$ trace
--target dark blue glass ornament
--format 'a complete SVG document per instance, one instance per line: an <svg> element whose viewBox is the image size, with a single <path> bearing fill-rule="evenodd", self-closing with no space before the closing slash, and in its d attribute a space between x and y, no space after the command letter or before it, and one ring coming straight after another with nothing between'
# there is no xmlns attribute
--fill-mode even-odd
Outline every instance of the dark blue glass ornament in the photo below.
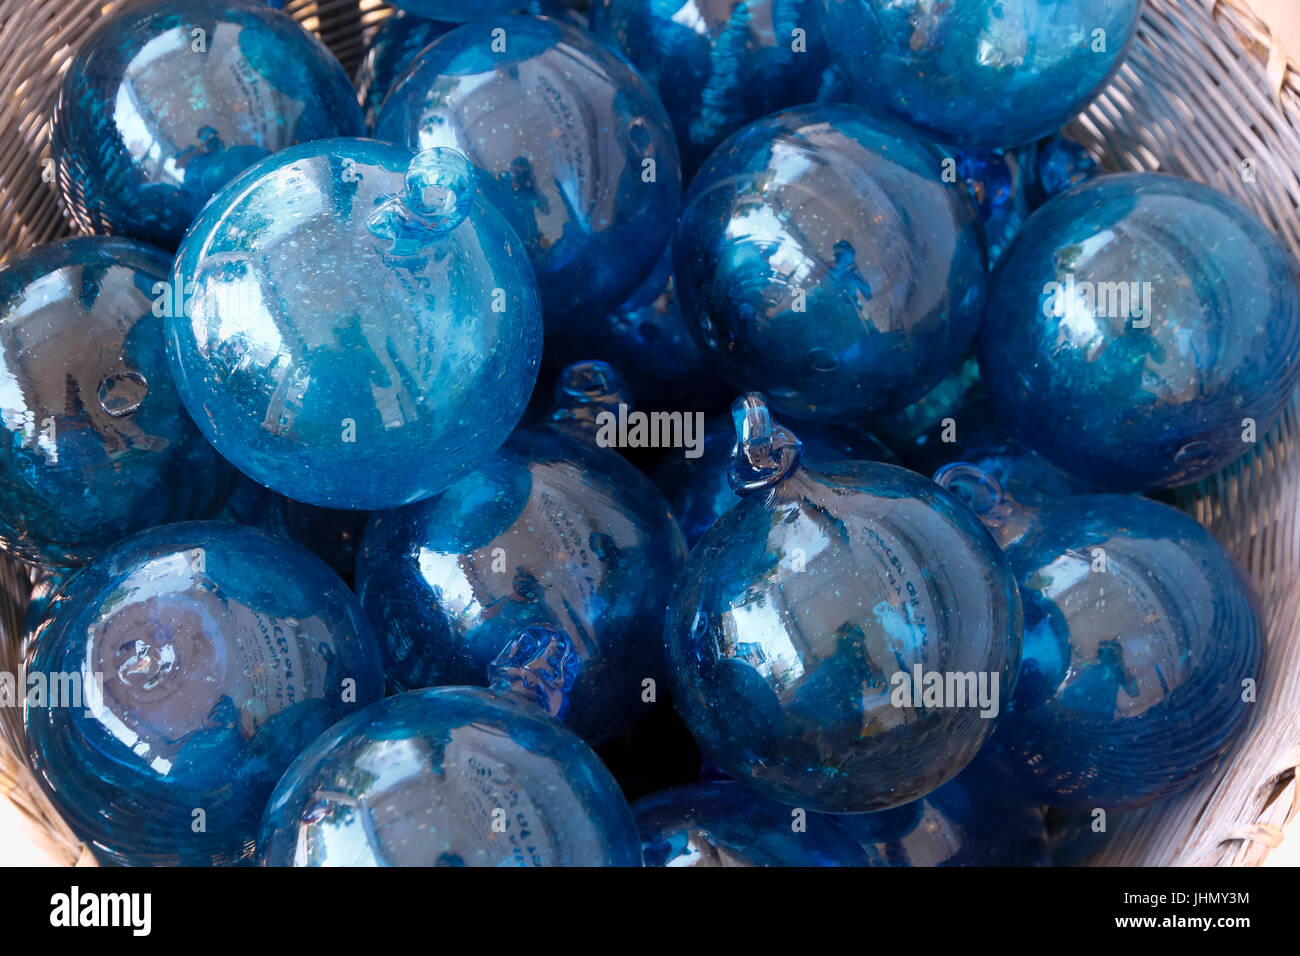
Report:
<svg viewBox="0 0 1300 956"><path fill-rule="evenodd" d="M1008 500L986 473L957 463L935 477L970 503L997 535L1017 575L1024 606L1024 646L1019 679L995 739L1009 755L1016 781L1028 792L1054 806L1114 808L1145 803L1185 788L1211 769L1245 731L1253 709L1251 689L1263 677L1262 625L1249 584L1233 558L1192 518L1168 506L1138 496L1092 495L1053 500L1032 509Z"/></svg>
<svg viewBox="0 0 1300 956"><path fill-rule="evenodd" d="M534 627L519 634L495 664L492 688L448 687L412 691L389 698L334 726L305 752L284 775L267 806L259 846L263 864L273 866L641 866L642 858L635 822L614 778L585 743L551 716L560 711L582 663L562 633Z"/></svg>
<svg viewBox="0 0 1300 956"><path fill-rule="evenodd" d="M1038 150L1034 182L1030 197L1035 207L1071 188L1100 175L1100 164L1085 147L1060 135L1056 135L1042 143Z"/></svg>
<svg viewBox="0 0 1300 956"><path fill-rule="evenodd" d="M51 154L57 164L60 188L74 222L82 231L131 235L172 249L209 198L237 174L262 158L296 144L329 137L362 135L364 128L355 93L344 70L323 45L288 16L254 0L154 0L143 5L128 5L102 18L65 71L51 126Z"/></svg>
<svg viewBox="0 0 1300 956"><path fill-rule="evenodd" d="M339 718L383 696L380 657L369 625L351 591L316 557L255 529L214 522L195 522L150 529L115 546L68 580L29 652L27 671L44 675L51 693L38 705L29 695L24 713L28 753L39 780L71 828L105 861L134 865L231 863L250 857L261 811L278 777L303 748ZM81 701L64 700L67 686L81 691Z"/></svg>
<svg viewBox="0 0 1300 956"><path fill-rule="evenodd" d="M394 0L393 5L402 9L423 17L453 22L462 22L477 18L507 13L522 6L521 0Z"/></svg>
<svg viewBox="0 0 1300 956"><path fill-rule="evenodd" d="M364 536L357 566L357 589L380 638L390 680L400 689L449 684L483 684L489 664L524 626L551 625L567 633L582 663L566 722L587 740L600 743L627 729L646 713L654 699L644 682L663 679L662 623L667 597L686 550L669 507L652 483L613 449L596 447L590 423L570 416L557 424L518 429L500 450L472 474L434 498L404 508L374 513Z"/></svg>
<svg viewBox="0 0 1300 956"><path fill-rule="evenodd" d="M735 388L763 387L776 409L796 417L856 419L868 412L898 409L924 394L955 366L975 334L984 310L985 254L976 211L960 182L944 183L942 153L892 124L880 124L856 106L820 105L787 110L749 125L716 151L691 184L674 245L675 276L684 311L696 337Z"/></svg>
<svg viewBox="0 0 1300 956"><path fill-rule="evenodd" d="M749 122L776 111L815 100L830 57L822 33L818 0L701 0L688 5L657 0L594 0L591 15L593 33L628 58L660 96L673 123L685 171L691 174L725 138Z"/></svg>
<svg viewBox="0 0 1300 956"><path fill-rule="evenodd" d="M972 147L955 152L956 175L965 183L976 204L983 225L990 266L996 263L1031 212L1029 185L1036 174L1036 149L1032 145L1013 149L997 150Z"/></svg>
<svg viewBox="0 0 1300 956"><path fill-rule="evenodd" d="M0 269L0 377L5 382L0 422L0 549L41 565L73 566L89 560L122 537L149 526L212 514L228 491L233 473L195 427L179 399L167 361L161 316L154 313L155 297L169 275L170 261L164 253L131 240L91 237L55 242L26 252Z"/></svg>
<svg viewBox="0 0 1300 956"><path fill-rule="evenodd" d="M1218 471L1245 452L1274 421L1300 379L1300 300L1288 256L1268 229L1234 200L1205 186L1167 176L1139 173L1096 178L1052 200L1029 219L1004 257L994 278L989 309L979 340L981 378L1015 437L1080 477L1113 491L1182 485Z"/></svg>
<svg viewBox="0 0 1300 956"><path fill-rule="evenodd" d="M640 410L711 410L724 406L734 392L714 375L708 359L691 334L680 305L671 268L671 248L666 248L661 260L644 284L623 304L600 320L590 322L584 327L547 335L545 361L558 369L596 354L617 363Z"/></svg>
<svg viewBox="0 0 1300 956"><path fill-rule="evenodd" d="M633 806L647 867L757 866L866 866L867 857L857 844L828 818L770 801L733 782L711 782L673 788L639 799Z"/></svg>
<svg viewBox="0 0 1300 956"><path fill-rule="evenodd" d="M400 76L424 48L441 36L457 27L459 23L425 17L399 10L380 24L357 75L355 83L368 130L374 128L380 106ZM578 11L567 6L560 0L533 0L527 3L515 3L506 9L523 9L532 14L562 18L578 26L586 27L586 17Z"/></svg>
<svg viewBox="0 0 1300 956"><path fill-rule="evenodd" d="M554 19L514 16L468 24L442 37L421 53L382 105L376 127L376 137L422 149L447 146L463 152L478 171L482 190L510 221L526 247L537 276L550 331L586 322L618 306L647 277L670 238L680 204L681 176L677 149L668 117L653 91L628 63L584 31Z"/></svg>
<svg viewBox="0 0 1300 956"><path fill-rule="evenodd" d="M819 812L854 813L887 809L923 796L960 772L992 734L1001 705L1012 689L1021 643L1021 611L1010 566L987 531L958 499L916 473L881 463L843 462L817 470L799 465L800 443L789 431L773 425L761 396L750 393L733 406L738 442L731 466L732 483L744 499L715 522L694 547L674 591L665 626L671 696L703 752L734 779L775 800Z"/></svg>
<svg viewBox="0 0 1300 956"><path fill-rule="evenodd" d="M857 102L911 125L937 141L987 147L1022 145L1050 134L1079 112L1120 66L1138 22L1143 0L1013 0L997 4L967 0L939 3L926 0L824 0L826 35L834 58L854 88Z"/></svg>
<svg viewBox="0 0 1300 956"><path fill-rule="evenodd" d="M523 249L507 222L476 191L474 170L455 151L436 149L414 155L402 148L367 140L341 139L291 148L248 170L208 205L180 248L173 276L173 300L167 326L179 390L205 436L246 475L282 494L323 508L367 510L404 504L435 494L469 472L503 443L525 408L537 374L542 334L538 293Z"/></svg>
<svg viewBox="0 0 1300 956"><path fill-rule="evenodd" d="M688 545L692 546L721 515L739 503L740 497L730 484L728 469L735 443L735 429L730 416L718 416L708 421L705 429L702 454L696 458L668 456L654 473L654 480L663 492L677 517ZM820 425L807 421L798 425L802 450L802 461L819 467L846 460L873 461L899 464L897 457L868 432L848 425Z"/></svg>
<svg viewBox="0 0 1300 956"><path fill-rule="evenodd" d="M1048 837L1043 811L1016 792L980 756L958 776L924 797L900 807L876 813L839 816L834 819L840 828L860 842L873 864L906 867L1021 866L1049 866Z"/></svg>

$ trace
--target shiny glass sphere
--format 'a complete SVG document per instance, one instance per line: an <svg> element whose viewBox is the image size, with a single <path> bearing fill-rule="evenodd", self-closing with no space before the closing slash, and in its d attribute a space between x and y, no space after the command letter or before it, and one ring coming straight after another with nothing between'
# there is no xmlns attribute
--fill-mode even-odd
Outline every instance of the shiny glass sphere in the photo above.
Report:
<svg viewBox="0 0 1300 956"><path fill-rule="evenodd" d="M799 443L787 430L773 427L760 396L750 395L736 403L738 445L732 463L733 486L745 493L740 503L719 518L693 548L672 596L665 630L671 698L705 754L735 780L774 800L818 812L855 813L887 809L923 796L960 772L992 734L1003 700L1010 697L1020 653L1021 613L1015 580L1005 557L974 514L953 495L911 471L880 463L844 462L817 469L799 465Z"/></svg>
<svg viewBox="0 0 1300 956"><path fill-rule="evenodd" d="M478 172L481 188L518 232L536 272L550 332L567 325L578 327L620 304L649 274L670 238L680 204L681 172L670 121L654 92L625 60L599 43L590 33L555 19L513 16L467 24L440 38L422 52L384 101L376 124L375 137L415 148L450 147L465 154Z"/></svg>
<svg viewBox="0 0 1300 956"><path fill-rule="evenodd" d="M873 864L902 867L1049 866L1048 835L1044 812L1016 791L980 757L952 780L918 800L890 810L834 817L836 824L861 844Z"/></svg>
<svg viewBox="0 0 1300 956"><path fill-rule="evenodd" d="M735 782L707 782L673 788L645 796L632 805L647 867L766 866L867 866L867 857L854 840L843 832L830 818L801 811L754 794Z"/></svg>
<svg viewBox="0 0 1300 956"><path fill-rule="evenodd" d="M594 0L591 15L593 33L630 60L660 96L672 121L685 170L692 173L726 137L751 121L775 111L815 100L830 55L822 33L818 0L697 0L689 5L658 0Z"/></svg>
<svg viewBox="0 0 1300 956"><path fill-rule="evenodd" d="M834 59L852 84L858 101L911 126L937 141L988 147L1016 146L1051 134L1081 110L1119 68L1136 30L1143 0L963 0L824 0L825 30Z"/></svg>
<svg viewBox="0 0 1300 956"><path fill-rule="evenodd" d="M673 509L688 545L692 546L721 515L739 503L740 497L730 484L728 468L735 442L735 432L730 416L718 416L707 420L701 455L695 458L673 455L665 458L654 473L654 479ZM845 425L818 425L811 422L798 423L799 438L802 444L802 462L823 466L845 460L873 461L900 464L892 452L865 430Z"/></svg>
<svg viewBox="0 0 1300 956"><path fill-rule="evenodd" d="M263 806L280 774L306 745L339 718L383 696L380 656L371 629L354 596L327 566L306 552L255 529L214 522L192 522L151 529L122 542L76 573L64 586L29 651L27 672L42 675L50 695L38 705L29 695L24 712L28 754L39 781L70 826L104 861L133 865L233 863L250 857Z"/></svg>
<svg viewBox="0 0 1300 956"><path fill-rule="evenodd" d="M161 315L154 313L158 286L167 282L171 260L157 249L126 239L87 237L56 242L27 251L0 268L0 378L4 383L0 425L0 548L27 561L48 566L74 566L86 562L127 534L158 524L208 516L220 506L234 473L193 424L177 393L167 360Z"/></svg>
<svg viewBox="0 0 1300 956"><path fill-rule="evenodd" d="M1051 200L1026 222L994 275L988 312L979 340L981 378L1014 435L1061 467L1106 489L1128 491L1185 484L1216 472L1246 452L1278 416L1300 378L1300 299L1288 256L1272 233L1243 206L1211 188L1165 175L1134 173L1095 178Z"/></svg>
<svg viewBox="0 0 1300 956"><path fill-rule="evenodd" d="M209 198L240 172L262 158L299 143L332 137L361 135L365 127L348 75L321 42L284 13L252 0L153 0L118 8L101 19L83 43L64 74L51 124L51 151L65 203L75 224L85 232L127 234L172 249Z"/></svg>
<svg viewBox="0 0 1300 956"><path fill-rule="evenodd" d="M540 357L541 321L537 290L524 250L508 224L474 187L474 173L461 155L446 149L419 153L369 140L345 139L296 146L254 166L213 199L182 244L174 267L167 333L179 390L200 428L222 454L252 479L288 497L325 508L367 510L407 504L442 490L490 456L520 419L534 384Z"/></svg>
<svg viewBox="0 0 1300 956"><path fill-rule="evenodd" d="M1250 586L1235 562L1198 522L1166 505L1135 496L1095 495L1063 499L993 517L1020 585L1025 617L1025 635L1020 677L995 739L1008 753L1019 785L1053 806L1114 808L1144 803L1186 788L1214 766L1246 730L1255 705L1247 700L1248 682L1260 682L1264 658L1262 623Z"/></svg>
<svg viewBox="0 0 1300 956"><path fill-rule="evenodd" d="M962 183L943 181L943 154L894 124L878 122L858 107L824 104L783 111L751 124L721 145L691 183L674 244L674 271L684 312L695 336L733 387L764 389L777 410L795 417L855 419L869 413L900 408L924 394L955 366L975 335L984 311L986 257L978 217Z"/></svg>
<svg viewBox="0 0 1300 956"><path fill-rule="evenodd" d="M259 845L261 862L270 866L641 866L640 846L633 817L610 772L577 736L542 711L505 693L479 688L443 687L407 692L380 702L336 725L307 749L284 775L266 808Z"/></svg>
<svg viewBox="0 0 1300 956"><path fill-rule="evenodd" d="M482 685L488 681L488 666L522 626L551 625L569 634L582 664L565 721L593 744L626 730L650 710L643 681L663 679L662 622L668 594L686 549L666 501L648 479L614 452L546 426L520 429L480 468L436 497L397 510L375 512L368 525L357 561L357 590L380 638L390 680L401 689L450 684Z"/></svg>

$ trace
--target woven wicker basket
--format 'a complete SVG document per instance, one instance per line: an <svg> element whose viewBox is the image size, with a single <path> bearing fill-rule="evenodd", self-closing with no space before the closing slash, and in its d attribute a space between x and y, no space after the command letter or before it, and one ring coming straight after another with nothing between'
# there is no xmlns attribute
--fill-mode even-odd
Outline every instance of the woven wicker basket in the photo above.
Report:
<svg viewBox="0 0 1300 956"><path fill-rule="evenodd" d="M1136 45L1116 80L1070 130L1113 170L1162 170L1206 183L1237 197L1274 227L1300 264L1300 75L1243 0L1148 0ZM1247 567L1266 609L1270 674L1261 687L1260 720L1228 764L1181 797L1138 811L1112 815L1111 831L1093 862L1156 865L1257 865L1282 839L1282 829L1300 808L1300 559L1300 403L1294 398L1280 421L1246 458L1205 483L1179 491L1180 503L1219 536ZM0 0L0 260L68 232L47 167L48 121L58 80L80 40L97 18L131 0ZM93 859L42 795L22 757L20 710L0 707L0 790L27 819L31 841L59 862L94 865ZM285 10L324 40L349 70L356 70L373 30L392 10L379 0L289 0ZM30 573L0 558L0 671L20 672L22 616L32 584Z"/></svg>

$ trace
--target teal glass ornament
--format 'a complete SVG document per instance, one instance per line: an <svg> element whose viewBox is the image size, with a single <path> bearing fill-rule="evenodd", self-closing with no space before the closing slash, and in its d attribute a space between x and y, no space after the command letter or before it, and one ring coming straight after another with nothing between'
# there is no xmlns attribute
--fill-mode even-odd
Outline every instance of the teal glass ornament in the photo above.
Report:
<svg viewBox="0 0 1300 956"><path fill-rule="evenodd" d="M995 532L1014 569L1025 607L1024 647L1018 683L995 737L1019 786L1043 802L1062 807L1113 808L1143 804L1187 788L1216 765L1248 728L1254 706L1247 682L1260 682L1265 661L1261 618L1248 581L1232 557L1194 519L1164 504L1136 496L1090 495L1047 501L1033 508L1010 500L987 474L963 463L944 468L935 478L967 501Z"/></svg>
<svg viewBox="0 0 1300 956"><path fill-rule="evenodd" d="M738 504L741 499L730 483L728 469L735 443L734 424L729 416L718 416L707 421L701 455L695 458L668 456L656 470L653 477L673 509L688 545L692 546L722 514ZM840 461L873 461L899 464L897 457L867 431L847 425L820 425L807 421L798 425L804 463L824 466Z"/></svg>
<svg viewBox="0 0 1300 956"><path fill-rule="evenodd" d="M247 170L212 201L186 238L175 264L166 332L179 390L204 435L243 473L276 492L321 508L366 510L393 507L435 494L475 468L501 444L522 415L538 371L542 328L537 289L522 247L508 224L475 188L475 174L461 155L439 148L420 153L369 140L341 139L291 148Z"/></svg>
<svg viewBox="0 0 1300 956"><path fill-rule="evenodd" d="M1005 557L976 517L960 500L916 473L882 463L844 462L818 469L801 466L799 440L772 421L761 395L749 394L732 406L738 437L730 474L743 501L720 517L693 548L672 596L665 628L671 696L704 754L735 780L773 800L819 812L857 813L888 809L923 796L958 774L991 736L1004 698L1010 697L1020 653L1021 614L1015 579Z"/></svg>
<svg viewBox="0 0 1300 956"><path fill-rule="evenodd" d="M478 172L481 189L511 223L526 247L538 279L549 332L580 327L622 303L649 274L671 237L680 204L681 172L670 121L654 92L625 60L599 43L590 33L557 20L520 15L468 23L437 40L421 53L384 101L376 124L375 137L415 148L448 147L464 153Z"/></svg>
<svg viewBox="0 0 1300 956"><path fill-rule="evenodd" d="M832 55L854 89L856 100L874 111L906 123L936 141L993 148L1025 144L1054 132L1083 108L1119 68L1136 31L1143 0L1005 0L999 3L970 0L934 3L929 0L824 0L825 29Z"/></svg>
<svg viewBox="0 0 1300 956"><path fill-rule="evenodd" d="M1278 416L1300 379L1300 299L1289 257L1272 233L1239 203L1208 187L1164 175L1136 173L1095 178L1050 201L1028 220L999 265L979 343L981 378L1014 436L1058 465L1106 490L1130 491L1184 484L1214 473L1245 453Z"/></svg>
<svg viewBox="0 0 1300 956"><path fill-rule="evenodd" d="M662 622L668 594L686 548L669 507L652 483L613 449L597 446L589 405L576 409L561 409L557 423L519 429L479 469L434 498L403 508L374 513L366 530L357 563L357 590L380 638L390 681L399 689L486 682L488 666L523 626L546 625L566 632L582 664L566 720L584 739L597 744L629 728L649 710L645 680L663 680ZM592 363L607 382L615 382L614 373L601 363Z"/></svg>
<svg viewBox="0 0 1300 956"><path fill-rule="evenodd" d="M898 409L923 395L956 365L977 331L984 309L986 258L977 213L960 182L944 183L941 151L893 124L881 124L857 107L825 104L786 110L751 124L718 148L691 184L674 243L674 272L682 305L693 333L727 381L738 389L763 388L779 412L801 418L856 420L867 414Z"/></svg>
<svg viewBox="0 0 1300 956"><path fill-rule="evenodd" d="M868 866L867 857L857 844L827 817L806 813L761 797L732 782L708 782L673 788L641 798L633 806L647 867L772 866Z"/></svg>
<svg viewBox="0 0 1300 956"><path fill-rule="evenodd" d="M152 525L212 515L228 492L233 473L191 421L177 393L167 361L161 316L155 314L155 298L170 272L169 257L154 248L126 239L90 237L60 241L27 251L0 268L0 374L6 384L0 419L0 548L24 560L46 566L71 567L86 562L123 537Z"/></svg>
<svg viewBox="0 0 1300 956"><path fill-rule="evenodd" d="M1057 195L1100 175L1100 164L1085 147L1058 134L1040 144L1036 162L1034 182L1030 197L1035 208Z"/></svg>
<svg viewBox="0 0 1300 956"><path fill-rule="evenodd" d="M685 171L692 174L725 138L748 123L770 113L815 100L829 59L817 0L702 0L688 4L647 0L597 0L592 5L591 28L598 37L628 58L657 92L671 118Z"/></svg>
<svg viewBox="0 0 1300 956"><path fill-rule="evenodd" d="M976 205L983 227L990 266L994 266L1031 212L1030 184L1037 172L1035 147L1031 145L1019 148L1002 150L971 148L956 151L954 156L956 173L966 185Z"/></svg>
<svg viewBox="0 0 1300 956"><path fill-rule="evenodd" d="M424 48L441 36L457 27L458 23L442 19L431 19L399 9L379 25L357 74L355 84L365 117L366 129L373 129L383 101L401 75ZM576 26L586 27L586 17L580 12L567 6L560 0L533 0L527 3L515 3L506 9L523 9L532 14L562 18Z"/></svg>
<svg viewBox="0 0 1300 956"><path fill-rule="evenodd" d="M209 198L244 169L263 158L293 145L332 137L361 135L365 126L348 75L319 40L282 12L254 0L154 0L117 9L103 18L83 43L64 74L51 124L51 155L57 165L59 186L73 223L84 232L123 234L173 249Z"/></svg>
<svg viewBox="0 0 1300 956"><path fill-rule="evenodd" d="M1043 811L1014 790L982 755L952 780L918 800L890 810L834 817L836 824L859 843L874 864L901 867L1046 866L1050 863L1047 827Z"/></svg>
<svg viewBox="0 0 1300 956"><path fill-rule="evenodd" d="M543 627L521 631L494 666L493 688L445 687L412 691L389 698L332 727L287 770L266 807L259 844L262 864L270 866L641 866L641 850L633 817L612 775L581 739L552 717L561 711L581 662L563 634Z"/></svg>
<svg viewBox="0 0 1300 956"><path fill-rule="evenodd" d="M617 309L579 329L564 329L546 337L544 362L555 368L555 373L574 363L596 355L617 364L639 409L649 411L711 411L724 406L734 393L726 384L718 380L707 356L694 339L682 311L671 266L671 248L667 248L649 278Z"/></svg>
<svg viewBox="0 0 1300 956"><path fill-rule="evenodd" d="M51 693L42 703L28 697L24 711L28 755L39 782L74 831L103 861L131 865L233 863L250 858L261 812L276 780L299 752L332 723L382 696L381 662L371 629L354 596L322 561L258 530L215 522L191 522L151 529L118 544L69 579L28 652L27 673L44 675ZM53 699L65 686L80 691L81 700Z"/></svg>

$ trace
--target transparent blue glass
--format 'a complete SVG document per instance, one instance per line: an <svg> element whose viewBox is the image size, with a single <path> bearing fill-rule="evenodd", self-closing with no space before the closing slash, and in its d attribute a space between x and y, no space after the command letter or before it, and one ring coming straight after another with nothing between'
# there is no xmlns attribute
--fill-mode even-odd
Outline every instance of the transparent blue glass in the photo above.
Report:
<svg viewBox="0 0 1300 956"><path fill-rule="evenodd" d="M668 593L686 552L670 508L652 483L613 449L597 447L586 423L570 419L566 424L521 428L479 469L438 496L405 508L375 512L366 530L357 563L357 590L380 638L389 678L398 689L487 682L488 666L523 626L550 625L568 634L583 665L565 721L587 740L597 744L626 730L648 712L654 699L643 682L663 680L662 624Z"/></svg>
<svg viewBox="0 0 1300 956"><path fill-rule="evenodd" d="M778 411L795 417L855 420L868 413L898 409L923 395L956 365L975 335L984 311L986 257L977 213L961 182L944 183L942 152L892 123L881 123L854 106L825 104L784 111L751 124L721 145L691 183L674 244L674 269L682 307L697 339L736 389L762 388Z"/></svg>
<svg viewBox="0 0 1300 956"><path fill-rule="evenodd" d="M960 772L992 734L1004 699L1009 699L1020 654L1021 610L1011 566L977 517L957 498L913 472L882 463L845 462L816 469L799 465L799 440L773 423L761 396L751 393L733 406L738 438L730 475L743 501L720 517L695 545L674 589L665 627L671 697L703 752L733 779L772 799L818 812L855 813L887 809L923 796ZM956 688L958 674L967 693L933 696L935 683Z"/></svg>
<svg viewBox="0 0 1300 956"><path fill-rule="evenodd" d="M983 227L990 266L996 263L1031 212L1029 187L1037 173L1037 156L1035 146L1029 146L1002 150L971 148L954 151L956 173L966 185L976 204Z"/></svg>
<svg viewBox="0 0 1300 956"><path fill-rule="evenodd" d="M1022 145L1052 133L1083 108L1121 65L1141 13L1142 0L952 0L938 4L928 0L823 0L825 28L832 55L854 88L859 101L880 113L907 123L935 140L986 147Z"/></svg>
<svg viewBox="0 0 1300 956"><path fill-rule="evenodd" d="M58 181L72 219L83 232L125 234L173 249L207 200L238 173L264 157L301 142L363 133L362 115L346 72L319 41L284 13L254 0L154 0L118 9L102 18L81 46L64 75L51 124L51 155L58 166Z"/></svg>
<svg viewBox="0 0 1300 956"><path fill-rule="evenodd" d="M393 5L424 17L454 22L458 22L505 13L523 6L520 0L395 0Z"/></svg>
<svg viewBox="0 0 1300 956"><path fill-rule="evenodd" d="M1024 644L1019 680L995 739L1006 754L1018 785L1053 806L1108 809L1146 803L1186 788L1217 764L1247 729L1265 662L1261 618L1249 584L1234 560L1198 522L1170 507L1138 496L1094 495L1052 500L1033 508L1008 500L983 472L958 463L935 477L968 501L998 535L1019 580L1025 615Z"/></svg>
<svg viewBox="0 0 1300 956"><path fill-rule="evenodd" d="M802 812L751 793L736 782L700 783L672 788L642 798L632 805L647 867L762 866L868 866L867 857L860 847L828 817Z"/></svg>
<svg viewBox="0 0 1300 956"><path fill-rule="evenodd" d="M214 522L191 522L150 529L115 546L68 580L28 653L27 671L43 675L51 693L38 705L29 695L24 712L28 754L38 779L69 825L104 862L133 865L233 863L250 858L261 812L276 780L302 749L335 721L382 696L383 684L379 653L371 629L354 596L330 569L311 554L255 529ZM80 702L66 695L65 688L81 690Z"/></svg>
<svg viewBox="0 0 1300 956"><path fill-rule="evenodd" d="M226 458L259 483L296 500L326 508L368 510L406 504L434 494L471 471L498 448L522 415L537 374L542 330L537 288L521 244L509 226L475 188L475 175L462 156L448 149L413 154L404 148L368 140L342 139L293 147L247 170L214 199L186 237L174 267L167 333L179 391L202 431Z"/></svg>
<svg viewBox="0 0 1300 956"><path fill-rule="evenodd" d="M479 173L481 187L522 239L536 273L550 332L567 325L577 328L621 304L648 275L670 239L680 205L681 176L677 149L669 119L654 92L627 62L583 30L557 20L514 15L468 24L442 37L421 53L383 103L376 125L377 138L418 148L449 147L464 153Z"/></svg>
<svg viewBox="0 0 1300 956"><path fill-rule="evenodd" d="M1100 174L1100 164L1085 147L1060 135L1056 135L1040 143L1035 170L1035 186L1031 191L1031 200L1036 207L1059 194Z"/></svg>
<svg viewBox="0 0 1300 956"><path fill-rule="evenodd" d="M628 58L660 96L672 120L685 171L692 174L726 137L751 121L781 109L814 101L829 61L818 0L697 0L689 5L671 0L594 0L591 10L592 32Z"/></svg>
<svg viewBox="0 0 1300 956"><path fill-rule="evenodd" d="M729 416L718 416L707 421L702 454L699 458L670 455L655 470L654 479L673 509L688 545L692 546L721 515L739 503L740 497L730 484L728 469L735 443L734 424ZM822 466L845 460L873 461L900 464L893 453L865 430L846 425L821 425L805 422L798 425L804 463Z"/></svg>
<svg viewBox="0 0 1300 956"><path fill-rule="evenodd" d="M612 775L581 739L538 707L512 692L507 682L492 689L445 687L412 691L391 697L332 727L304 753L285 774L267 806L259 846L261 863L270 866L641 866L641 852L634 819Z"/></svg>
<svg viewBox="0 0 1300 956"><path fill-rule="evenodd" d="M1108 490L1128 491L1181 485L1214 473L1245 453L1276 419L1300 378L1300 299L1289 257L1269 230L1239 203L1205 186L1163 175L1136 173L1094 178L1047 203L1024 225L994 275L989 310L979 338L980 376L1014 435L1061 467Z"/></svg>
<svg viewBox="0 0 1300 956"><path fill-rule="evenodd" d="M683 315L671 266L671 247L666 247L660 261L646 281L621 306L580 328L565 328L546 337L544 361L557 369L596 356L614 363L625 379L638 409L678 411L694 410L711 412L726 405L735 392L717 377L704 351L697 344Z"/></svg>
<svg viewBox="0 0 1300 956"><path fill-rule="evenodd" d="M167 361L161 316L154 313L155 299L170 270L169 258L157 249L126 239L87 237L47 244L25 252L0 268L0 378L5 382L0 420L0 548L27 561L48 566L70 567L86 562L124 536L153 525L211 515L228 492L233 473L191 421L177 393Z"/></svg>
<svg viewBox="0 0 1300 956"><path fill-rule="evenodd" d="M374 129L380 105L400 76L423 49L440 36L456 28L458 23L440 19L432 19L398 9L395 14L382 21L371 42L365 59L358 72L355 84L365 117L367 129ZM505 10L522 9L532 14L562 18L578 26L586 26L586 17L580 12L567 6L560 0L532 0L526 3L513 3Z"/></svg>
<svg viewBox="0 0 1300 956"><path fill-rule="evenodd" d="M876 813L835 816L838 826L860 843L874 865L913 867L1018 866L1049 866L1048 836L1044 813L1009 785L981 755L955 778L920 799L896 808Z"/></svg>

